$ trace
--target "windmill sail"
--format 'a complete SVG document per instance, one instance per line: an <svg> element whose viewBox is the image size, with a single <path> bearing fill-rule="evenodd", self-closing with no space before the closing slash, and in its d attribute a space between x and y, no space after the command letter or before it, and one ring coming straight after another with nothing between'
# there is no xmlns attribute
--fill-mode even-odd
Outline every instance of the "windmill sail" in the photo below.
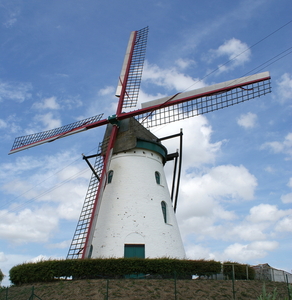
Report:
<svg viewBox="0 0 292 300"><path fill-rule="evenodd" d="M96 124L104 124L99 122L103 114L101 114L88 118L57 128L37 133L19 137L16 138L14 142L11 151L8 153L11 154L17 152L36 146L40 145L47 142L51 142L56 140L88 129L90 125L94 125L99 126Z"/></svg>
<svg viewBox="0 0 292 300"><path fill-rule="evenodd" d="M92 252L92 240L93 238L95 225L99 216L99 210L104 189L107 174L112 155L116 137L118 133L118 121L114 116L108 119L108 123L113 122L116 126L113 127L110 134L103 140L101 151L102 163L100 162L99 174L101 178L96 187L94 187L95 178L92 178L93 186L90 181L89 189L85 201L88 205L83 205L84 214L81 213L73 239L67 258L90 257ZM129 40L116 94L120 98L116 113L116 115L120 115L123 108L136 106L140 85L147 41L148 27L131 33ZM96 191L94 197L91 191L92 190Z"/></svg>
<svg viewBox="0 0 292 300"><path fill-rule="evenodd" d="M95 174L92 174L86 196L76 228L69 250L67 255L67 259L73 259L82 258L83 251L87 236L94 206L96 200L96 196L99 185L99 181ZM97 155L94 166L94 168L99 177L101 175L103 167L103 158L101 155ZM101 153L101 149L102 147L100 143L98 153Z"/></svg>
<svg viewBox="0 0 292 300"><path fill-rule="evenodd" d="M229 81L174 95L170 97L166 97L152 101L142 103L142 108L136 118L146 127L150 127L157 126L207 113L230 106L264 95L271 92L270 78L269 71ZM145 113L141 113L144 109Z"/></svg>
<svg viewBox="0 0 292 300"><path fill-rule="evenodd" d="M125 84L125 92L124 97L123 108L128 108L135 107L137 103L141 80L146 49L147 38L148 34L148 26L138 31L135 31L131 33L125 56L124 62L122 68L121 75L120 75L116 92L116 96L120 97L122 92L122 88Z"/></svg>

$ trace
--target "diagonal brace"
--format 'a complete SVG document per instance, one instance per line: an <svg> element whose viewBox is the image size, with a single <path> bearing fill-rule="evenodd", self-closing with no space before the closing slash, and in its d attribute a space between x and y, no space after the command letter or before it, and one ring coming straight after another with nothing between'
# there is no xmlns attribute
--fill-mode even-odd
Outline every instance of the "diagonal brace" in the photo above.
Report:
<svg viewBox="0 0 292 300"><path fill-rule="evenodd" d="M90 158L95 157L99 155L101 154L99 154L88 156L84 156L86 155L82 154L83 158L86 162L92 171L93 173L96 177L99 182L100 180L100 178L94 168L91 164L89 160L87 159Z"/></svg>

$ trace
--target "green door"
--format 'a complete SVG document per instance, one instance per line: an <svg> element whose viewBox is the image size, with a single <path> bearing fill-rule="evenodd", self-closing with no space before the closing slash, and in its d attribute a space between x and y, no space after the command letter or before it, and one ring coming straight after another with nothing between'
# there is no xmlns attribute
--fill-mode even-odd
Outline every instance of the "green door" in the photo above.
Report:
<svg viewBox="0 0 292 300"><path fill-rule="evenodd" d="M145 258L145 245L143 244L135 244L137 245L129 244L125 244L124 249L124 258ZM137 274L131 274L125 275L125 278L143 278L145 277L144 274L140 273L135 273Z"/></svg>
<svg viewBox="0 0 292 300"><path fill-rule="evenodd" d="M124 251L124 258L129 258L133 257L140 258L145 258L145 245L143 244L135 244L137 245L129 244L125 244Z"/></svg>

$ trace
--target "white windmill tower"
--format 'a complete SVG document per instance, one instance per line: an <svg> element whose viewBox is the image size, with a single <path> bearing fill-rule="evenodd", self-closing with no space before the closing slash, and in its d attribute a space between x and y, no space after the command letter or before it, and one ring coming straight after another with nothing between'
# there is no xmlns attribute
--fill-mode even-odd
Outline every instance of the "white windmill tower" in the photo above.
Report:
<svg viewBox="0 0 292 300"><path fill-rule="evenodd" d="M58 128L44 132L16 138L10 153L19 151L63 137L89 129L108 124L104 139L99 148L97 155L84 157L93 171L89 187L67 258L128 257L134 256L154 258L161 257L184 258L185 254L175 216L176 200L171 198L167 185L163 168L166 161L172 159L178 155L169 155L159 139L146 129L152 127L172 122L217 110L264 95L270 92L270 77L268 72L257 74L170 96L142 104L142 108L126 113L122 109L136 107L140 85L147 39L148 27L131 33L121 74L116 94L119 98L116 114L106 119L99 115ZM96 156L96 163L92 167L87 159Z"/></svg>

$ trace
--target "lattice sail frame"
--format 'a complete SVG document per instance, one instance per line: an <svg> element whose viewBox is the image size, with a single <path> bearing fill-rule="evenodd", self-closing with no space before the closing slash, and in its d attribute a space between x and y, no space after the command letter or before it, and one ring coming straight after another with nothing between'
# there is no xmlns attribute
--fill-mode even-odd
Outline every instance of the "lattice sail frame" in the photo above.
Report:
<svg viewBox="0 0 292 300"><path fill-rule="evenodd" d="M145 103L142 107L147 108L147 106L155 106L156 108L149 112L141 114L136 117L145 127L149 128L173 122L211 112L259 97L271 92L271 86L269 73L267 72L262 73L222 83L188 92L177 94L171 97L167 97ZM190 95L194 99L187 100ZM214 92L210 93L213 88Z"/></svg>
<svg viewBox="0 0 292 300"><path fill-rule="evenodd" d="M47 142L50 142L63 137L80 132L88 129L88 126L93 124L101 120L103 113L95 116L66 125L58 128L24 136L17 137L14 141L12 148L9 154L24 150Z"/></svg>
<svg viewBox="0 0 292 300"><path fill-rule="evenodd" d="M144 62L145 57L147 40L149 28L146 27L136 32L133 32L128 45L125 58L123 65L121 74L119 78L118 87L117 86L116 96L119 97L124 83L126 86L123 103L123 108L131 108L136 107L139 93ZM129 69L126 78L126 68L129 61L131 59ZM132 39L134 39L134 45L133 52L130 51L133 42Z"/></svg>
<svg viewBox="0 0 292 300"><path fill-rule="evenodd" d="M89 227L92 216L93 209L96 201L96 197L97 191L99 187L99 179L92 172L92 174L87 192L81 212L73 237L72 241L70 245L68 253L66 259L75 259L82 258L84 247L89 229ZM100 143L98 149L98 154L95 160L94 168L98 176L100 177L104 166L102 152L102 143Z"/></svg>

